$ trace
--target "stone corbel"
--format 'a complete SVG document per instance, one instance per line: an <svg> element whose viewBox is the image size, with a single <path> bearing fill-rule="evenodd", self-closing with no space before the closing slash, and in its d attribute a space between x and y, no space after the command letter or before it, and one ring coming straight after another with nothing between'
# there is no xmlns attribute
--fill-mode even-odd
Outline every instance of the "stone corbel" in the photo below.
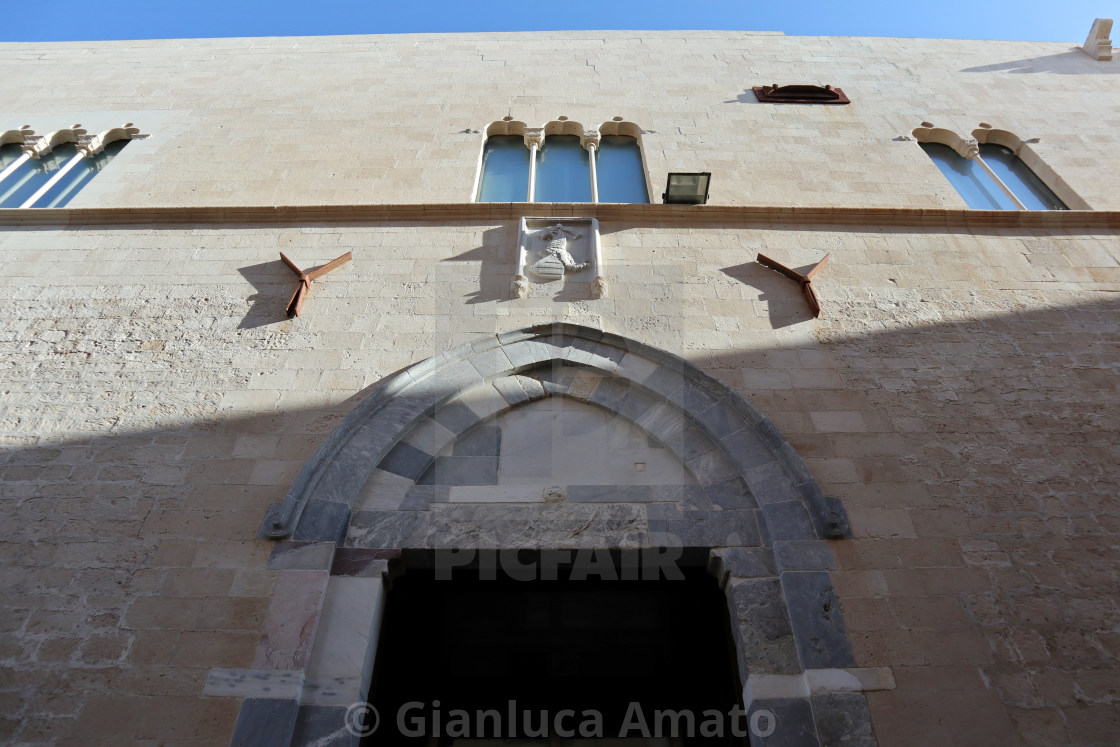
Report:
<svg viewBox="0 0 1120 747"><path fill-rule="evenodd" d="M31 129L29 125L24 125L18 129L0 132L0 145L19 144L24 151L36 141L35 131Z"/></svg>
<svg viewBox="0 0 1120 747"><path fill-rule="evenodd" d="M119 140L131 140L140 135L140 130L127 122L123 127L112 128L90 137L80 138L77 149L87 157L92 157L103 151L106 145Z"/></svg>
<svg viewBox="0 0 1120 747"><path fill-rule="evenodd" d="M1082 48L1085 53L1094 59L1100 61L1110 61L1112 57L1112 43L1110 37L1113 19L1098 18L1094 21L1088 36Z"/></svg>
<svg viewBox="0 0 1120 747"><path fill-rule="evenodd" d="M40 158L47 154L57 145L65 143L79 143L87 134L86 130L81 128L81 124L75 124L72 128L56 130L30 143L24 141L23 151L33 158Z"/></svg>

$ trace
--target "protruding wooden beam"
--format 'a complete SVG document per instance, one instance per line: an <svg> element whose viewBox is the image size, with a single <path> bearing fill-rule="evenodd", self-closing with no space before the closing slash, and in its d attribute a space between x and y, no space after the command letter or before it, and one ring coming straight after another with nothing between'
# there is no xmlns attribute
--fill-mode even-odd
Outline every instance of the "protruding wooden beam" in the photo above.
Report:
<svg viewBox="0 0 1120 747"><path fill-rule="evenodd" d="M280 252L281 259L299 278L299 284L288 303L286 311L289 318L300 314L313 281L351 260L352 256L350 252L345 253L325 265L306 273L302 270L282 252Z"/></svg>
<svg viewBox="0 0 1120 747"><path fill-rule="evenodd" d="M828 261L830 255L827 254L804 275L760 253L756 258L759 263L784 275L800 284L802 292L806 299L815 319L820 316L821 309L819 300L811 284L811 279Z"/></svg>

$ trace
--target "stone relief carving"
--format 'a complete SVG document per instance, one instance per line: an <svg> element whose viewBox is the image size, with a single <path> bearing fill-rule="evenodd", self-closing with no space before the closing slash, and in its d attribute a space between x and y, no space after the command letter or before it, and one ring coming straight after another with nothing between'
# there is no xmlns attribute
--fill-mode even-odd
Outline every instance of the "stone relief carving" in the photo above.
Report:
<svg viewBox="0 0 1120 747"><path fill-rule="evenodd" d="M563 279L567 275L577 276L585 270L592 270L590 294L594 298L604 297L607 291L607 283L603 273L598 222L595 218L563 218L523 217L520 222L517 263L517 268L511 284L511 293L514 298L523 298L529 295L531 283L548 283Z"/></svg>
<svg viewBox="0 0 1120 747"><path fill-rule="evenodd" d="M568 250L568 239L580 239L582 235L571 230L560 223L556 223L537 236L545 243L545 247L539 251L540 258L529 267L529 272L546 282L558 279L566 272L581 270L588 266L587 262L578 263Z"/></svg>

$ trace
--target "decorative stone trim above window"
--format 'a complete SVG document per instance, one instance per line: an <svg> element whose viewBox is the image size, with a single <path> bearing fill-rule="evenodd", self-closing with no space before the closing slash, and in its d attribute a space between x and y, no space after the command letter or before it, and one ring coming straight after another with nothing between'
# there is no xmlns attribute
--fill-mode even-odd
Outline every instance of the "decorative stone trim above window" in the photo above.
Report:
<svg viewBox="0 0 1120 747"><path fill-rule="evenodd" d="M1032 172L1071 210L1092 210L1091 206L1071 188L1063 178L1041 158L1032 146L1040 143L1042 138L1034 137L1023 139L1009 131L992 127L993 126L983 123L971 132L979 146L996 145L1009 149Z"/></svg>
<svg viewBox="0 0 1120 747"><path fill-rule="evenodd" d="M937 143L945 145L952 149L963 158L971 159L976 157L979 152L977 140L970 138L964 138L954 131L929 125L927 128L923 122L923 126L913 130L912 135L918 143Z"/></svg>
<svg viewBox="0 0 1120 747"><path fill-rule="evenodd" d="M0 136L0 146L18 145L22 153L0 171L0 207L30 208L35 207L63 207L128 141L145 137L131 122L121 127L111 128L91 137L79 123L38 137L27 124L18 130L4 131ZM105 149L115 143L122 143L118 148Z"/></svg>
<svg viewBox="0 0 1120 747"><path fill-rule="evenodd" d="M33 144L37 139L35 132L29 125L25 125L15 130L7 130L0 132L0 146L11 144Z"/></svg>
<svg viewBox="0 0 1120 747"><path fill-rule="evenodd" d="M760 103L828 104L849 104L850 100L841 89L827 85L823 86L809 85L792 85L780 86L776 83L770 86L756 86L752 89Z"/></svg>

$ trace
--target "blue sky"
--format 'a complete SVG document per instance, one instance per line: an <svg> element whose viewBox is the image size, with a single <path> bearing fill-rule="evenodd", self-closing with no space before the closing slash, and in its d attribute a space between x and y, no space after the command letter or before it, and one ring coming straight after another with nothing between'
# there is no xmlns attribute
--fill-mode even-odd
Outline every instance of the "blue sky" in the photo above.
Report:
<svg viewBox="0 0 1120 747"><path fill-rule="evenodd" d="M792 35L885 36L1083 42L1094 18L1116 16L1117 0L939 0L935 2L916 0L846 0L725 0L638 1L626 0L575 3L539 2L478 3L465 0L274 0L270 2L237 0L118 0L108 3L91 3L87 0L55 0L34 10L30 4L6 14L0 28L0 41L74 41L79 40L436 32L541 31L560 29L710 29L780 31Z"/></svg>

